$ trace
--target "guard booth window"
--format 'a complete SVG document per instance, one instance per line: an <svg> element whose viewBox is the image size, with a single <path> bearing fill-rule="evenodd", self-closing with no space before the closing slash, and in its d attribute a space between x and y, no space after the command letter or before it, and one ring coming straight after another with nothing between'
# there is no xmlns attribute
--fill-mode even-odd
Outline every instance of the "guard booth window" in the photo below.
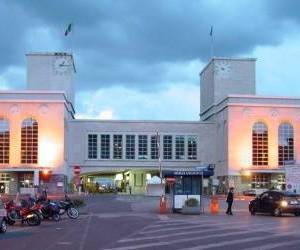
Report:
<svg viewBox="0 0 300 250"><path fill-rule="evenodd" d="M197 195L201 194L201 176L182 176L180 177L176 177L175 182L175 195Z"/></svg>

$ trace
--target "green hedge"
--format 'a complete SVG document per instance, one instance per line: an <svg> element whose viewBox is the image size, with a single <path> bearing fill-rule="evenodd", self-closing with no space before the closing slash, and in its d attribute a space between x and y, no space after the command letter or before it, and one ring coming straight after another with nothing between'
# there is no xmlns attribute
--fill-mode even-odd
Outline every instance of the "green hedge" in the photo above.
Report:
<svg viewBox="0 0 300 250"><path fill-rule="evenodd" d="M190 198L185 201L185 206L188 207L197 207L199 205L199 201L197 199L193 198Z"/></svg>

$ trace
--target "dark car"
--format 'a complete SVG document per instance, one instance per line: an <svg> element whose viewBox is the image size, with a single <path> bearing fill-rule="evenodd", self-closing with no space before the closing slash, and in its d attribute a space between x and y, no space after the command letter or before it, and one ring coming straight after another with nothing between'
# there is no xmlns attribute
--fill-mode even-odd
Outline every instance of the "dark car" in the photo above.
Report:
<svg viewBox="0 0 300 250"><path fill-rule="evenodd" d="M270 213L275 216L281 216L282 213L291 213L295 215L295 216L299 216L300 214L300 196L294 193L281 191L266 191L259 196L255 199L250 202L249 206L249 210L252 215L254 215L257 213Z"/></svg>
<svg viewBox="0 0 300 250"><path fill-rule="evenodd" d="M6 218L6 209L5 211L4 206L1 200L0 201L0 233L5 233L7 229Z"/></svg>

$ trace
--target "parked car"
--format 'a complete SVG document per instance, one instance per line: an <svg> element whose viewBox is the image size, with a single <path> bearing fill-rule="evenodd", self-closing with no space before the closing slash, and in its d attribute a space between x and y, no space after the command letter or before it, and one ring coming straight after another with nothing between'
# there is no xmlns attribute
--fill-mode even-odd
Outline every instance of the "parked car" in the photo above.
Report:
<svg viewBox="0 0 300 250"><path fill-rule="evenodd" d="M299 216L300 214L300 196L294 193L282 191L266 191L253 200L249 203L249 211L253 216L257 213L269 213L275 216L281 216L282 213L291 213L295 215L295 216Z"/></svg>
<svg viewBox="0 0 300 250"><path fill-rule="evenodd" d="M3 202L0 199L0 233L5 233L7 229L7 223L6 210L5 210Z"/></svg>

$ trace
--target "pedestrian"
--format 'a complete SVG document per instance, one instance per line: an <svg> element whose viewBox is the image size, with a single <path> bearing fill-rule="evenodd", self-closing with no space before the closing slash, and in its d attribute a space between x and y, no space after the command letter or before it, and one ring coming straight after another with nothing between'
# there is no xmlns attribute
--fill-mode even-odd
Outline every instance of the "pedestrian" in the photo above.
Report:
<svg viewBox="0 0 300 250"><path fill-rule="evenodd" d="M233 192L234 188L232 186L229 190L229 193L228 193L226 201L228 206L226 213L228 215L233 215L232 212L232 206L234 198L234 196Z"/></svg>
<svg viewBox="0 0 300 250"><path fill-rule="evenodd" d="M133 187L129 186L129 190L130 196L132 193L132 188Z"/></svg>

